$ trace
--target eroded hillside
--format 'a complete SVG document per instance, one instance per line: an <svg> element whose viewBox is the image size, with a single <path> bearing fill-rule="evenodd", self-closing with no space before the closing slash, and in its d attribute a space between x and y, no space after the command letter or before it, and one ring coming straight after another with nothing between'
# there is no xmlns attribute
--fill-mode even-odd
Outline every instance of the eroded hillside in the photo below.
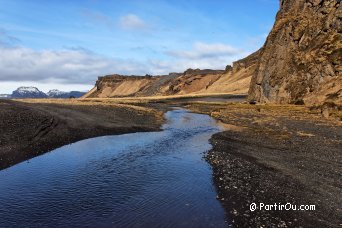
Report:
<svg viewBox="0 0 342 228"><path fill-rule="evenodd" d="M233 63L233 67L228 65L225 70L211 70L189 69L182 73L170 73L169 75L155 76L145 75L147 76L136 76L110 75L99 77L94 88L85 95L84 98L95 98L124 97L141 96L139 97L150 96L183 95L190 94L215 94L219 93L242 94L247 94L251 78L256 68L256 63L259 51L242 60Z"/></svg>

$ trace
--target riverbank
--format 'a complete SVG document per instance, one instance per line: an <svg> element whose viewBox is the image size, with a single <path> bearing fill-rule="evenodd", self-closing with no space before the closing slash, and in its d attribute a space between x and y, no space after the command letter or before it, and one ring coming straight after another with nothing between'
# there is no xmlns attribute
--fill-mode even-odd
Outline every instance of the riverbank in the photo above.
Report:
<svg viewBox="0 0 342 228"><path fill-rule="evenodd" d="M185 107L195 112L207 114L218 120L226 130L211 137L212 150L207 154L206 158L213 168L215 184L218 192L218 197L227 212L227 219L238 227L261 226L299 227L297 226L332 227L339 226L341 220L342 188L341 178L342 124L336 118L324 119L319 109L311 109L305 106L253 105L224 102L210 102L176 98L178 99L103 99L28 100L22 101L0 100L0 170L17 163L70 143L93 137L142 131L157 131L164 121L163 114L172 106ZM314 205L316 210L312 211L262 210L250 211L249 207L251 203L277 204ZM340 113L334 113L332 117L339 117Z"/></svg>
<svg viewBox="0 0 342 228"><path fill-rule="evenodd" d="M163 112L152 108L106 102L83 102L79 100L44 99L42 100L24 100L20 101L6 100L0 100L0 170L57 148L83 139L106 135L111 135L136 132L151 131L158 131L163 121Z"/></svg>
<svg viewBox="0 0 342 228"><path fill-rule="evenodd" d="M174 109L165 113L165 123L162 127L163 131L138 133L99 137L84 140L56 149L51 152L22 163L2 171L0 177L0 227L153 227L210 227L221 228L226 227L225 216L225 211L216 199L216 192L212 182L212 171L209 165L202 157L204 152L211 148L209 140L212 135L221 130L216 122L208 116L191 113L186 110Z"/></svg>
<svg viewBox="0 0 342 228"><path fill-rule="evenodd" d="M340 226L342 220L341 213L342 186L341 179L342 168L341 164L342 158L342 126L340 121L323 118L319 110L312 110L303 106L279 106L236 104L210 104L202 102L188 104L187 108L195 112L208 114L220 121L227 131L215 134L211 140L213 148L205 157L213 167L215 184L218 190L218 198L227 211L227 215L236 227L300 227L335 227ZM251 212L250 203L279 204L290 203L294 205L315 205L316 209L312 211L258 210Z"/></svg>

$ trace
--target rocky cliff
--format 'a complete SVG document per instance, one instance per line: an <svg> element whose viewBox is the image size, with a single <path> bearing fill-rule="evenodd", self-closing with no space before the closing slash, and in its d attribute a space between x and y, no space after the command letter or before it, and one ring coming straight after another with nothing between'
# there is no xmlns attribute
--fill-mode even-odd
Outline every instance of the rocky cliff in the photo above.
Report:
<svg viewBox="0 0 342 228"><path fill-rule="evenodd" d="M342 18L341 0L280 0L280 10L277 15L275 24L259 54L259 59L251 83L249 93L249 99L262 102L310 104L322 103L328 100L341 102L342 80L341 74L342 42L341 32L342 28L341 18Z"/></svg>

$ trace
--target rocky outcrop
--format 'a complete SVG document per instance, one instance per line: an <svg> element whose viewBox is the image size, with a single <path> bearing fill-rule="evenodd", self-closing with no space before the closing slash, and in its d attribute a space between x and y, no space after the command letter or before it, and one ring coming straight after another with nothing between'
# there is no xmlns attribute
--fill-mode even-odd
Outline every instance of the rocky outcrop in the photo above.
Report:
<svg viewBox="0 0 342 228"><path fill-rule="evenodd" d="M183 74L184 75L190 76L207 75L220 75L224 73L226 71L220 70L216 70L206 69L200 70L202 69L192 69L190 68L186 70Z"/></svg>
<svg viewBox="0 0 342 228"><path fill-rule="evenodd" d="M330 100L341 102L342 80L341 74L342 42L342 25L341 21L342 15L340 0L280 0L280 10L277 15L275 24L259 54L259 59L251 83L249 91L249 99L261 102L288 103L308 104L321 103Z"/></svg>

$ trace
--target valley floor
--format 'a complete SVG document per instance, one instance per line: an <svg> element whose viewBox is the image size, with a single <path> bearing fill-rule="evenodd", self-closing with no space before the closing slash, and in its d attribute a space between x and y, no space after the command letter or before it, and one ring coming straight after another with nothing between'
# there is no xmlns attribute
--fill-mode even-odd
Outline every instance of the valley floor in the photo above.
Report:
<svg viewBox="0 0 342 228"><path fill-rule="evenodd" d="M117 101L108 99L72 100L30 100L20 101L0 100L0 170L7 167L72 142L98 136L133 132L158 130L164 121L163 112L172 106L183 106L195 112L207 114L218 120L226 130L213 136L211 140L213 148L206 156L214 171L214 178L218 193L218 198L227 211L228 220L233 222L238 227L270 226L287 227L301 226L310 227L332 227L339 226L341 222L342 188L341 176L342 170L342 125L340 120L323 118L320 110L301 106L285 106L253 105L234 103L182 100L153 100L135 99ZM307 205L316 205L315 211L258 210L251 212L250 203L278 204Z"/></svg>

